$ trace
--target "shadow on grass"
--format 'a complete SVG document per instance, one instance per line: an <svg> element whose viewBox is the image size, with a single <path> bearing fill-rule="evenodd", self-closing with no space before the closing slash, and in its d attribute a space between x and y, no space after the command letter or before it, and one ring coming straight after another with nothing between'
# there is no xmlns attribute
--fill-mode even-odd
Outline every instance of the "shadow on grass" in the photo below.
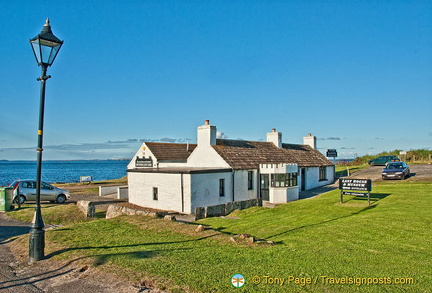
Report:
<svg viewBox="0 0 432 293"><path fill-rule="evenodd" d="M356 212L343 216L319 222L320 223L315 223L301 226L279 233L272 235L266 238L269 239L286 234L306 228L313 227L328 223L334 222L339 220L348 218L359 214L365 211L371 210L375 208L377 206L375 205L370 205ZM281 244L284 241L280 241Z"/></svg>
<svg viewBox="0 0 432 293"><path fill-rule="evenodd" d="M141 247L157 245L166 245L183 243L200 241L209 238L216 236L216 233L211 235L194 239L179 241L165 242L143 243L124 245L99 246L74 247L62 249L51 253L45 256L45 260L61 254L71 251L88 250L113 249L126 248ZM146 258L151 257L160 251L179 250L188 250L193 248L179 248L175 249L170 249L156 250L152 252L150 251L139 251L123 253L106 254L96 255L92 255L91 257L103 256L104 258L108 258L109 256L128 255L137 257L142 258Z"/></svg>
<svg viewBox="0 0 432 293"><path fill-rule="evenodd" d="M386 193L370 193L370 199L371 205L372 205L392 194ZM346 200L344 200L344 203L347 203L351 201L367 202L368 198L366 193L365 196L350 196L351 197L350 199ZM344 199L347 196L349 196L349 195L344 195Z"/></svg>

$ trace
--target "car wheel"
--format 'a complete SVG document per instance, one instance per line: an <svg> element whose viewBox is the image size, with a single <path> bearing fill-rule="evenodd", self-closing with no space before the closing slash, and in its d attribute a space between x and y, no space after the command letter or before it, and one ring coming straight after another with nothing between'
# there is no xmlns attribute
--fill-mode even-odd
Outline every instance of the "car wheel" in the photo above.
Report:
<svg viewBox="0 0 432 293"><path fill-rule="evenodd" d="M56 202L60 204L64 203L66 200L66 196L62 194L61 194L57 196L57 198Z"/></svg>
<svg viewBox="0 0 432 293"><path fill-rule="evenodd" d="M21 195L20 195L18 196L14 199L14 201L15 203L20 204L24 204L26 200L25 196Z"/></svg>
<svg viewBox="0 0 432 293"><path fill-rule="evenodd" d="M384 176L381 177L383 178L381 179L386 180L386 177Z"/></svg>
<svg viewBox="0 0 432 293"><path fill-rule="evenodd" d="M375 163L374 162L370 162L370 166L375 166Z"/></svg>
<svg viewBox="0 0 432 293"><path fill-rule="evenodd" d="M404 180L406 178L405 174L402 174L401 180Z"/></svg>

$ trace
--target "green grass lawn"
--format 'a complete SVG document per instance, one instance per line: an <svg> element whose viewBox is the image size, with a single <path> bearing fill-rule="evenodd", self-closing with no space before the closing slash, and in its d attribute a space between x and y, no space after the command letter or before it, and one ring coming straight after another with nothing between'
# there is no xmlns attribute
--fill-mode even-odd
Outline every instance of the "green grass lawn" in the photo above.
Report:
<svg viewBox="0 0 432 293"><path fill-rule="evenodd" d="M372 206L367 206L367 199L345 196L345 204L339 204L339 191L335 190L313 199L302 200L278 206L272 209L257 207L232 213L229 218L211 218L197 221L213 228L202 232L194 232L196 226L144 217L122 217L109 220L101 219L89 221L75 219L73 224L46 232L47 245L46 253L49 258L74 260L79 259L107 269L115 270L134 279L139 279L172 292L376 292L430 292L432 288L432 183L388 182L373 187L371 198ZM247 233L259 238L274 241L276 245L237 243L227 241L231 235ZM76 213L73 206L48 206L41 211L54 219L56 213ZM247 283L241 288L234 288L230 283L231 276L237 273L244 274ZM337 281L355 282L361 278L371 278L363 280L382 284L332 284ZM414 284L383 284L397 281L397 278L406 278ZM17 217L27 212L23 210L9 213ZM276 278L284 279L284 285L272 283ZM314 284L294 284L295 280L299 283L309 281ZM288 285L288 278L294 278ZM259 280L260 284L252 283Z"/></svg>
<svg viewBox="0 0 432 293"><path fill-rule="evenodd" d="M348 176L348 169L351 175L357 171L361 170L369 166L368 164L363 164L361 165L350 166L340 165L336 165L335 172L336 177L339 177Z"/></svg>

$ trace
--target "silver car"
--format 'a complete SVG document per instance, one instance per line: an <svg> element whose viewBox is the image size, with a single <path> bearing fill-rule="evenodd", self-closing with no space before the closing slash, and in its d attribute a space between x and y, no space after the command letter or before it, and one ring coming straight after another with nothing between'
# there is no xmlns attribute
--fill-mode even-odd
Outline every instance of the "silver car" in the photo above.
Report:
<svg viewBox="0 0 432 293"><path fill-rule="evenodd" d="M17 180L10 184L10 187L14 188L15 192L14 200L16 203L19 199L20 204L22 204L26 201L36 201L36 180ZM45 182L41 182L41 194L40 201L48 201L52 202L63 203L71 197L69 191L55 187Z"/></svg>

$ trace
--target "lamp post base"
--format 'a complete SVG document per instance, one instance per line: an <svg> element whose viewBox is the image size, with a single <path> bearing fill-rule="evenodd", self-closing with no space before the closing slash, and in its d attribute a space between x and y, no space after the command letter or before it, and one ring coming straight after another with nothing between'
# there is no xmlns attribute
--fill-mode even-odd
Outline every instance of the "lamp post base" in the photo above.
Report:
<svg viewBox="0 0 432 293"><path fill-rule="evenodd" d="M34 263L34 262L42 260L44 258L45 236L45 231L42 229L33 228L30 230L29 249L29 263Z"/></svg>
<svg viewBox="0 0 432 293"><path fill-rule="evenodd" d="M40 205L36 205L35 210L34 218L33 220L33 224L29 233L29 263L33 263L41 260L44 258L45 238L44 224L42 218Z"/></svg>

